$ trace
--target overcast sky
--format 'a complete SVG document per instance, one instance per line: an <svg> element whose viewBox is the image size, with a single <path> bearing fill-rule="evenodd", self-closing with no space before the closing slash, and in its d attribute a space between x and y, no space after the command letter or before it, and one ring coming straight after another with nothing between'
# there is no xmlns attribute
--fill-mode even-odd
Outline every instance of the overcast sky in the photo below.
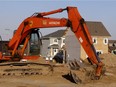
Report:
<svg viewBox="0 0 116 87"><path fill-rule="evenodd" d="M42 12L49 11L61 8L64 8L68 6L76 6L78 9L82 17L87 21L98 21L102 22L111 35L112 36L111 39L115 39L116 41L116 0L0 0L0 34L4 40L6 40L12 37L13 31L13 30L17 29L17 28L24 19L30 16L35 12ZM41 30L43 34L44 35L57 30L58 29L43 29ZM66 11L62 13L55 15L51 15L54 17L58 17L62 18L63 17L67 17ZM58 28L61 29L63 28Z"/></svg>

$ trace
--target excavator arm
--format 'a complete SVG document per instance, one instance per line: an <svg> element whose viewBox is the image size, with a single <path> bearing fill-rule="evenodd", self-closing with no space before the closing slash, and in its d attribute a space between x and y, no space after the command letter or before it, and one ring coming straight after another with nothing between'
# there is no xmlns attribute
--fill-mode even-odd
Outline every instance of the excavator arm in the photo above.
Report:
<svg viewBox="0 0 116 87"><path fill-rule="evenodd" d="M55 10L54 11L39 13L37 13L30 17L29 17L22 22L18 28L12 39L10 41L8 45L9 49L12 50L12 56L13 56L17 53L18 47L22 42L22 41L26 41L24 43L24 45L22 49L19 53L22 57L24 52L24 51L29 40L31 32L32 32L32 30L40 28L44 28L61 27L71 27L72 30L82 46L90 59L92 62L93 63L97 65L96 72L96 77L99 77L101 74L102 66L103 66L102 62L101 62L99 57L97 56L95 48L94 48L90 33L89 34L87 26L84 20L80 15L76 7L67 7L67 8ZM64 12L62 11L66 10L68 14L68 18L53 18L45 17L49 15Z"/></svg>

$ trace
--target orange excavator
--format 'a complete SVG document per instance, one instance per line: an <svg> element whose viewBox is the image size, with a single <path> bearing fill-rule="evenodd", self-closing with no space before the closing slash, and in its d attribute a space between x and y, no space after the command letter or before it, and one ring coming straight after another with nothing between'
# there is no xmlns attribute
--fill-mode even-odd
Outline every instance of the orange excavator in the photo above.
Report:
<svg viewBox="0 0 116 87"><path fill-rule="evenodd" d="M100 59L96 53L96 51L93 45L92 39L87 27L87 26L84 20L79 13L76 7L73 7L69 6L63 9L59 9L47 12L37 13L36 13L30 17L26 18L20 25L12 38L8 44L8 47L10 55L3 55L2 51L1 53L0 51L0 60L11 60L17 58L22 59L29 58L33 59L33 57L26 57L24 56L24 52L26 48L28 42L30 38L30 36L33 30L35 30L39 28L43 29L44 28L64 27L70 27L79 41L82 46L83 47L91 62L97 66L96 69L95 77L98 78L100 77L103 65L103 64ZM68 18L54 18L46 17L49 15L63 12L63 11L67 10ZM20 50L18 49L20 44L22 44L23 42L23 46ZM18 54L18 58L17 56Z"/></svg>

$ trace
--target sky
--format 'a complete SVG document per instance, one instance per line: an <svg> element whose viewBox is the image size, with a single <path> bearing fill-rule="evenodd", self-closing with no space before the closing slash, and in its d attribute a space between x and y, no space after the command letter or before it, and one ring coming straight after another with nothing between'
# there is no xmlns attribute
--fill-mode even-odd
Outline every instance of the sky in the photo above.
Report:
<svg viewBox="0 0 116 87"><path fill-rule="evenodd" d="M116 0L0 0L0 35L1 35L3 40L7 40L12 37L13 33L13 31L17 29L21 22L28 17L32 15L36 12L44 12L54 10L61 8L66 8L68 6L74 6L78 8L79 12L81 15L85 20L86 21L98 21L102 22L111 35L112 37L109 39L115 39L116 41ZM61 28L45 29L41 29L42 34L45 35L55 31L59 29L63 29L62 26ZM50 17L54 17L65 18L63 17L67 18L67 16L66 12L62 12L64 13L54 14L56 15L50 15Z"/></svg>

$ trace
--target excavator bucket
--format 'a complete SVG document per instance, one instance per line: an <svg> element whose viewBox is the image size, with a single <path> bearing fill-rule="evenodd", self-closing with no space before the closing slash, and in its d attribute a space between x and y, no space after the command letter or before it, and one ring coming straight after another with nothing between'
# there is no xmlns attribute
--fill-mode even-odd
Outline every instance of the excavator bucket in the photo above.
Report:
<svg viewBox="0 0 116 87"><path fill-rule="evenodd" d="M93 66L93 67L88 63L78 62L80 61L75 60L73 61L69 61L68 66L69 64L70 70L70 71L68 75L70 79L71 80L75 83L77 84L82 83L86 83L92 80L93 80L97 79L95 77L95 70L96 66ZM102 74L103 76L106 70L105 67L102 71Z"/></svg>

